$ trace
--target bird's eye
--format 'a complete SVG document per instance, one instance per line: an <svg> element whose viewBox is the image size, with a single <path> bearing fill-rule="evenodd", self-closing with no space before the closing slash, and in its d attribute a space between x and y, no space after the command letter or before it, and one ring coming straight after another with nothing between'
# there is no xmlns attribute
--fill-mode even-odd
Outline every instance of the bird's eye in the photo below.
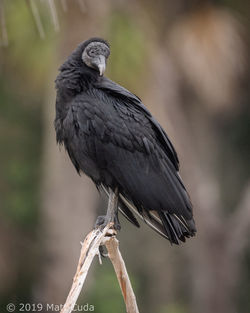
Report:
<svg viewBox="0 0 250 313"><path fill-rule="evenodd" d="M90 56L94 56L95 53L93 49L92 49L91 50L90 49L88 53Z"/></svg>

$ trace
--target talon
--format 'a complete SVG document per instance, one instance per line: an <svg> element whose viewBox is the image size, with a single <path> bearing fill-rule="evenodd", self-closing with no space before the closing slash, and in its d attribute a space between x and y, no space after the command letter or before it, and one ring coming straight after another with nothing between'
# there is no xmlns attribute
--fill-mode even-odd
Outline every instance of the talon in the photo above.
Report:
<svg viewBox="0 0 250 313"><path fill-rule="evenodd" d="M100 255L104 258L108 257L108 253L105 253L105 250L103 245L99 246L99 251Z"/></svg>
<svg viewBox="0 0 250 313"><path fill-rule="evenodd" d="M116 213L114 220L114 228L116 231L120 231L121 230L121 226L118 218L118 216Z"/></svg>
<svg viewBox="0 0 250 313"><path fill-rule="evenodd" d="M98 216L96 221L95 224L95 229L100 228L102 230L110 223L112 223L111 229L116 230L114 231L119 231L121 230L121 226L117 215L116 215L113 222L106 216Z"/></svg>
<svg viewBox="0 0 250 313"><path fill-rule="evenodd" d="M108 223L106 216L98 216L96 221L95 224L95 229L100 228L102 231Z"/></svg>
<svg viewBox="0 0 250 313"><path fill-rule="evenodd" d="M114 192L111 190L110 189L109 202L107 212L108 213L104 216L98 216L98 217L95 223L95 227L96 229L98 228L102 230L110 223L110 228L114 229L116 231L120 231L121 228L120 223L118 217L118 209L117 205L118 197L118 191L117 187L115 192Z"/></svg>
<svg viewBox="0 0 250 313"><path fill-rule="evenodd" d="M116 229L112 227L112 228L109 229L105 235L107 237L112 237L117 235L117 233Z"/></svg>

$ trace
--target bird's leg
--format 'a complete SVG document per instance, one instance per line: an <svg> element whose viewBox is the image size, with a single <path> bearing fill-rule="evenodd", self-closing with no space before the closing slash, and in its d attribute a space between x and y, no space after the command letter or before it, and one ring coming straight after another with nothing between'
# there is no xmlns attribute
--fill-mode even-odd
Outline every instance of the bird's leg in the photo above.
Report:
<svg viewBox="0 0 250 313"><path fill-rule="evenodd" d="M113 222L114 224L114 229L119 230L120 230L120 226L118 218L118 189L116 186L114 193L111 189L110 187L109 192L109 196L108 207L106 215L108 222Z"/></svg>
<svg viewBox="0 0 250 313"><path fill-rule="evenodd" d="M114 223L114 224L113 228L116 230L120 230L120 224L118 218L118 188L114 189L116 190L114 192L110 187L109 190L109 196L108 207L107 212L105 216L99 216L97 219L96 224L95 222L96 227L100 227L103 228L109 223Z"/></svg>
<svg viewBox="0 0 250 313"><path fill-rule="evenodd" d="M96 227L100 227L102 230L107 225L110 223L113 223L113 229L116 230L120 230L120 224L118 218L118 188L116 188L114 192L110 187L109 192L109 198L107 212L105 216L99 216L96 221L95 226ZM104 257L107 257L107 253L105 253L105 251L104 246L100 245L99 248L100 255Z"/></svg>

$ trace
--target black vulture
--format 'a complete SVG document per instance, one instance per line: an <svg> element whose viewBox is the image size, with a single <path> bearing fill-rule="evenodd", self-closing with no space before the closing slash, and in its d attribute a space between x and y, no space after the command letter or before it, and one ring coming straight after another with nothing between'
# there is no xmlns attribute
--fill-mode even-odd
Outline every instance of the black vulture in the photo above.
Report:
<svg viewBox="0 0 250 313"><path fill-rule="evenodd" d="M99 190L104 190L109 196L116 195L119 209L127 218L130 222L139 227L138 216L156 231L172 243L176 244L195 234L196 230L192 212L192 205L188 194L179 175L179 162L176 152L167 135L163 129L137 96L109 79L103 76L110 51L110 46L106 41L100 38L92 38L81 43L67 59L59 69L59 73L56 79L56 90L57 88L55 126L57 142L64 145L72 162L78 173L83 172L92 179ZM118 208L114 214L115 227L119 229ZM105 224L108 220L103 219L101 223Z"/></svg>

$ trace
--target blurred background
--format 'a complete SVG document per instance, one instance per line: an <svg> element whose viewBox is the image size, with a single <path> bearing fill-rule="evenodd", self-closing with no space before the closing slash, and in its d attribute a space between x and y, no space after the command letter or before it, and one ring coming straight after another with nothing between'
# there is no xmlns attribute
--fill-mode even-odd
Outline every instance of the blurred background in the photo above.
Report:
<svg viewBox="0 0 250 313"><path fill-rule="evenodd" d="M121 217L122 229L118 236L120 245L136 294L141 313L221 313L250 312L250 172L249 168L250 154L249 136L250 132L250 68L249 64L250 6L249 0L188 1L154 0L40 0L0 0L0 200L0 300L1 312L6 312L6 303L36 303L63 304L70 288L80 251L80 242L93 227L96 217L106 210L106 200L99 196L93 183L85 176L78 176L63 148L57 147L53 127L55 96L54 81L59 66L79 42L94 36L104 37L111 43L111 54L106 75L139 96L168 133L177 150L181 165L181 174L192 198L198 231L197 236L177 248L142 224L140 231ZM125 308L114 272L109 260L105 259L101 267L95 259L78 303L94 305L97 313L114 313L125 312Z"/></svg>

